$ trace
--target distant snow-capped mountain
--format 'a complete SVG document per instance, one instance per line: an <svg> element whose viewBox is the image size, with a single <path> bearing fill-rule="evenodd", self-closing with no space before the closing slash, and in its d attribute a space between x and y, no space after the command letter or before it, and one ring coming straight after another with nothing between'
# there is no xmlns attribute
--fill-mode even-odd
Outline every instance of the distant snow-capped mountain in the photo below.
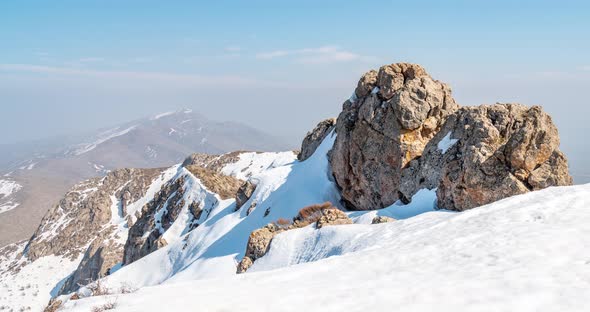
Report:
<svg viewBox="0 0 590 312"><path fill-rule="evenodd" d="M54 142L40 143L28 148L31 152L27 155L24 150L12 156L12 161L6 160L0 170L1 179L0 204L0 246L29 237L45 212L68 188L78 181L95 176L101 176L114 169L124 167L147 168L170 166L181 161L185 156L195 152L217 154L237 150L265 151L276 150L287 150L290 146L279 139L256 129L234 122L221 122L210 120L191 110L185 109L180 111L168 112L118 125L87 136L73 143L62 146Z"/></svg>

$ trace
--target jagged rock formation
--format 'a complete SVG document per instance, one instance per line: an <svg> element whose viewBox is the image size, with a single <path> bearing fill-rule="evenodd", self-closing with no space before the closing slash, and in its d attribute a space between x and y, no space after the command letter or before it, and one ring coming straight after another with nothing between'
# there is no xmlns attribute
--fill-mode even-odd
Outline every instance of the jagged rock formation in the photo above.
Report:
<svg viewBox="0 0 590 312"><path fill-rule="evenodd" d="M83 258L75 272L67 278L60 291L61 294L66 294L77 290L81 285L85 285L93 281L97 280L110 274L111 269L121 262L123 255L123 250L122 245L112 240L106 239L102 237L97 237L90 245L86 251Z"/></svg>
<svg viewBox="0 0 590 312"><path fill-rule="evenodd" d="M432 79L419 65L401 63L381 67L379 72L371 71L361 77L353 97L345 103L336 125L337 137L331 155L331 167L336 181L342 192L343 201L350 210L378 209L389 206L399 199L407 203L420 188L437 189L438 206L445 209L462 210L475 207L510 196L554 185L568 185L573 182L567 171L567 161L558 149L559 141L557 130L550 117L538 107L529 108L516 104L458 108L447 85Z"/></svg>
<svg viewBox="0 0 590 312"><path fill-rule="evenodd" d="M298 157L298 160L303 161L310 157L328 134L333 130L336 123L336 118L330 118L320 122L312 131L308 132L304 139L302 143L301 150L297 157Z"/></svg>
<svg viewBox="0 0 590 312"><path fill-rule="evenodd" d="M432 79L420 65L401 63L381 67L378 72L370 71L362 77L355 91L355 96L343 104L343 110L339 116L336 125L337 137L331 155L331 167L337 183L342 190L342 196L347 208L357 210L378 209L392 204L397 200L402 168L413 159L419 157L429 140L438 132L446 117L458 108L451 94L451 89L445 84Z"/></svg>
<svg viewBox="0 0 590 312"><path fill-rule="evenodd" d="M141 215L135 223L130 227L127 240L125 244L123 259L123 264L129 264L158 249L167 245L167 242L162 238L162 234L170 227L173 222L177 218L185 204L184 197L186 176L182 176L177 179L167 182L154 197L151 201L142 208ZM201 212L197 209L199 216Z"/></svg>
<svg viewBox="0 0 590 312"><path fill-rule="evenodd" d="M169 244L163 235L172 226L182 211L186 206L191 215L187 230L191 230L197 227L204 211L208 214L213 206L217 203L216 194L222 200L236 197L239 187L245 182L233 177L220 174L213 170L200 166L205 165L218 170L228 163L236 160L238 154L232 153L222 157L212 157L193 154L183 162L186 174L166 183L150 202L143 207L141 216L135 224L131 226L125 247L123 260L124 264L129 264ZM201 189L196 197L185 193L196 186L189 174L199 179L200 184L208 190ZM210 200L206 201L201 196L209 196Z"/></svg>
<svg viewBox="0 0 590 312"><path fill-rule="evenodd" d="M163 169L120 169L109 173L103 178L94 178L78 184L64 196L60 203L50 210L33 236L28 243L25 254L30 262L44 256L53 255L66 257L74 260L83 252L82 259L77 269L64 283L59 293L67 293L73 291L86 284L107 275L110 269L122 260L123 249L120 234L115 231L116 225L112 224L111 220L121 218L129 224L134 222L135 217L127 211L128 205L145 196L148 188ZM118 213L114 217L113 212Z"/></svg>
<svg viewBox="0 0 590 312"><path fill-rule="evenodd" d="M52 208L44 218L37 230L29 242L26 251L27 258L32 261L47 255L56 255L68 257L75 260L87 245L95 239L99 233L108 232L113 229L103 227L111 221L113 200L111 196L120 201L120 207L117 207L120 216L127 216L126 209L128 204L133 202L144 196L147 189L152 182L162 171L161 169L120 169L109 173L103 178L96 178L85 181L73 187L58 204Z"/></svg>
<svg viewBox="0 0 590 312"><path fill-rule="evenodd" d="M238 190L237 190L235 199L236 201L236 211L240 209L251 197L255 190L256 186L250 181L247 181L242 184Z"/></svg>
<svg viewBox="0 0 590 312"><path fill-rule="evenodd" d="M483 205L510 196L555 185L570 185L572 182L564 155L558 150L559 140L557 129L550 117L539 106L528 107L518 104L497 104L462 108L448 118L441 130L426 147L422 157L412 161L408 167L404 169L401 188L402 198L406 201L421 188L437 189L438 207L447 209L463 210Z"/></svg>

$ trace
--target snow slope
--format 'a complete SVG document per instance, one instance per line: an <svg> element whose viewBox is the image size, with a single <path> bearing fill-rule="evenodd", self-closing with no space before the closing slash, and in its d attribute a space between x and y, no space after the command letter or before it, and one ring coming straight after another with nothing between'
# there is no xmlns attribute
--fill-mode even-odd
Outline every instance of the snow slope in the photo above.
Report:
<svg viewBox="0 0 590 312"><path fill-rule="evenodd" d="M275 238L267 255L257 261L248 273L172 283L143 288L131 294L94 297L67 302L65 311L88 311L107 302L116 302L116 311L190 311L196 307L203 311L374 311L588 311L590 291L590 185L551 188L514 197L460 213L433 211L403 220L377 225L360 224L333 226L316 230L310 227L283 233ZM172 250L161 250L143 259L158 258ZM121 275L123 269L112 276Z"/></svg>
<svg viewBox="0 0 590 312"><path fill-rule="evenodd" d="M166 239L170 244L152 254L124 267L105 279L104 283L113 288L119 288L124 285L139 287L197 279L235 275L237 263L243 256L249 235L252 231L280 218L293 218L301 208L308 205L328 201L339 203L338 192L328 173L328 160L326 154L332 147L336 135L329 135L319 147L314 155L304 162L296 162L294 153L246 153L235 163L226 165L221 171L239 176L249 176L258 183L256 190L248 202L239 210L235 212L235 202L231 200L221 201L211 209L205 222L182 238ZM256 208L247 216L247 208L256 201ZM150 270L150 274L145 274L146 270Z"/></svg>
<svg viewBox="0 0 590 312"><path fill-rule="evenodd" d="M22 186L16 182L12 180L0 179L0 213L6 212L19 206L19 203L13 200L14 194L20 190Z"/></svg>

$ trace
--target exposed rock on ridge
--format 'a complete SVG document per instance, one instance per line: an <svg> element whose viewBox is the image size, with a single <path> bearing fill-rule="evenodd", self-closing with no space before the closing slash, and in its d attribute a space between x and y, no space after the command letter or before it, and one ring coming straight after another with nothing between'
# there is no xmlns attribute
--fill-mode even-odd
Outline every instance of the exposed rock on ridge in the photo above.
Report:
<svg viewBox="0 0 590 312"><path fill-rule="evenodd" d="M528 107L518 104L498 104L462 108L449 117L439 133L426 147L422 157L411 162L403 172L401 192L405 201L422 188L437 188L438 206L446 209L463 210L487 204L513 195L520 194L554 185L570 185L572 181L568 173L567 163L562 153L558 150L559 140L557 129L550 117L539 106ZM440 148L445 142L455 142L445 150Z"/></svg>
<svg viewBox="0 0 590 312"><path fill-rule="evenodd" d="M337 137L331 155L331 167L336 181L342 192L343 201L349 209L360 210L384 208L399 199L407 203L420 188L437 189L438 207L455 210L469 209L510 196L555 185L570 185L572 180L568 173L567 161L558 148L559 140L557 130L550 117L538 105L530 108L517 104L501 104L459 108L451 96L448 86L431 78L419 65L401 63L381 67L379 72L371 71L361 77L353 97L345 103L336 125Z"/></svg>
<svg viewBox="0 0 590 312"><path fill-rule="evenodd" d="M298 160L303 161L310 157L328 134L333 130L336 123L336 118L330 118L320 122L316 126L312 131L308 132L304 139L302 143L301 150L297 157L298 157Z"/></svg>
<svg viewBox="0 0 590 312"><path fill-rule="evenodd" d="M342 191L342 198L348 208L356 210L378 209L391 205L397 200L402 168L413 159L419 157L427 143L438 131L447 116L458 108L451 94L451 89L445 84L432 79L420 65L401 63L380 67L379 72L371 71L362 76L355 91L355 96L344 103L336 124L337 137L331 155L331 167L337 183Z"/></svg>

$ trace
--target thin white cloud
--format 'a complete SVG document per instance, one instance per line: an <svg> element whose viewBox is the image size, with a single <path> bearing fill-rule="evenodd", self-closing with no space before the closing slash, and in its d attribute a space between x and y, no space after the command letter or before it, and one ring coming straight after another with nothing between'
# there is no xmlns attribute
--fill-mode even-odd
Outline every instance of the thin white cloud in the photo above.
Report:
<svg viewBox="0 0 590 312"><path fill-rule="evenodd" d="M83 63L101 62L105 60L104 58L100 57L84 57L86 58L81 58L77 60L78 62Z"/></svg>
<svg viewBox="0 0 590 312"><path fill-rule="evenodd" d="M68 67L59 67L25 64L0 64L0 72L23 72L37 74L51 74L55 76L80 76L92 78L109 79L119 79L133 81L141 80L148 81L169 82L177 84L182 84L198 86L241 86L245 87L252 86L281 86L275 82L272 82L238 76L228 75L210 76L191 74L184 74L160 72L126 71L107 71Z"/></svg>
<svg viewBox="0 0 590 312"><path fill-rule="evenodd" d="M242 51L242 48L238 46L229 46L225 48L225 51L228 52L232 52L234 53Z"/></svg>
<svg viewBox="0 0 590 312"><path fill-rule="evenodd" d="M581 66L579 69L582 71L590 71L590 65L586 65L588 66Z"/></svg>
<svg viewBox="0 0 590 312"><path fill-rule="evenodd" d="M278 50L267 52L263 52L256 54L256 58L265 60L283 57L294 57L295 62L305 64L320 64L341 62L360 61L373 61L377 59L369 56L363 56L353 52L344 50L336 46L322 46L317 48L308 48L292 50Z"/></svg>

